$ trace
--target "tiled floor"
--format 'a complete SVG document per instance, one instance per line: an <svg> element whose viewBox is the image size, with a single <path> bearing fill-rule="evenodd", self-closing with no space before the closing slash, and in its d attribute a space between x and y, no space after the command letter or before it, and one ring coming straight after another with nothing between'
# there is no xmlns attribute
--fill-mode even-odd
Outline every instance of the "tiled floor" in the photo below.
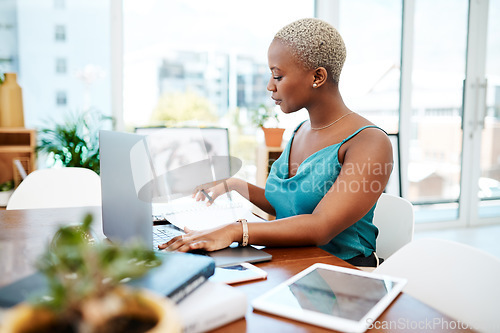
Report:
<svg viewBox="0 0 500 333"><path fill-rule="evenodd" d="M414 235L414 239L427 238L435 238L446 239L470 245L481 249L494 255L500 259L500 224L496 225L469 228L450 229L430 231L416 231Z"/></svg>

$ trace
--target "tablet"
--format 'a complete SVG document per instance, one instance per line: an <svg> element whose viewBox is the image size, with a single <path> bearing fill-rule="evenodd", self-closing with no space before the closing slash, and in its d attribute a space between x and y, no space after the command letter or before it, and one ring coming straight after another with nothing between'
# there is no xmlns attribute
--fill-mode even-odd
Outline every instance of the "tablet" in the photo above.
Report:
<svg viewBox="0 0 500 333"><path fill-rule="evenodd" d="M403 279L335 266L317 263L313 265L277 286L268 292L255 299L252 303L254 309L266 312L323 327L344 332L365 332L377 318L390 304L402 290L407 281Z"/></svg>

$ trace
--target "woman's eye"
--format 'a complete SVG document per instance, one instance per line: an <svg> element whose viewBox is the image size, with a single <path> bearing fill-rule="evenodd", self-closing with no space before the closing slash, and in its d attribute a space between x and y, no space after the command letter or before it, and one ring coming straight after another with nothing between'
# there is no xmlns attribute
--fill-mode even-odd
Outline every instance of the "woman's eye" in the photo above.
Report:
<svg viewBox="0 0 500 333"><path fill-rule="evenodd" d="M274 79L280 81L282 78L282 76L273 76Z"/></svg>

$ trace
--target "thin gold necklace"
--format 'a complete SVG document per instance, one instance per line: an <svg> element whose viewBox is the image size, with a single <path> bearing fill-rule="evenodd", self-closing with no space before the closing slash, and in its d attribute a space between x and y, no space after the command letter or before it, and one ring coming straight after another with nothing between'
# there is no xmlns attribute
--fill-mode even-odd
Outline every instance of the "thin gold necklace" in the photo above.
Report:
<svg viewBox="0 0 500 333"><path fill-rule="evenodd" d="M333 125L345 117L355 112L352 111L342 116L331 123L327 125L322 127L316 128L311 127L311 130L320 130L325 129Z"/></svg>

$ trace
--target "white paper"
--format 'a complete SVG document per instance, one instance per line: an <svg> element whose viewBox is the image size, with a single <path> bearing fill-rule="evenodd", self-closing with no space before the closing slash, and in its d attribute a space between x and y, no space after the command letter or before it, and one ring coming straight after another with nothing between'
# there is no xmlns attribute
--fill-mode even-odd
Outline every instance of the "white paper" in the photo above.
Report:
<svg viewBox="0 0 500 333"><path fill-rule="evenodd" d="M205 230L233 223L239 219L245 219L249 222L266 221L261 218L253 214L249 208L238 202L226 200L218 199L211 205L207 207L206 202L197 202L191 198L181 198L166 204L157 204L153 205L153 215L163 215L168 221L179 228L184 229L184 227L194 230Z"/></svg>

